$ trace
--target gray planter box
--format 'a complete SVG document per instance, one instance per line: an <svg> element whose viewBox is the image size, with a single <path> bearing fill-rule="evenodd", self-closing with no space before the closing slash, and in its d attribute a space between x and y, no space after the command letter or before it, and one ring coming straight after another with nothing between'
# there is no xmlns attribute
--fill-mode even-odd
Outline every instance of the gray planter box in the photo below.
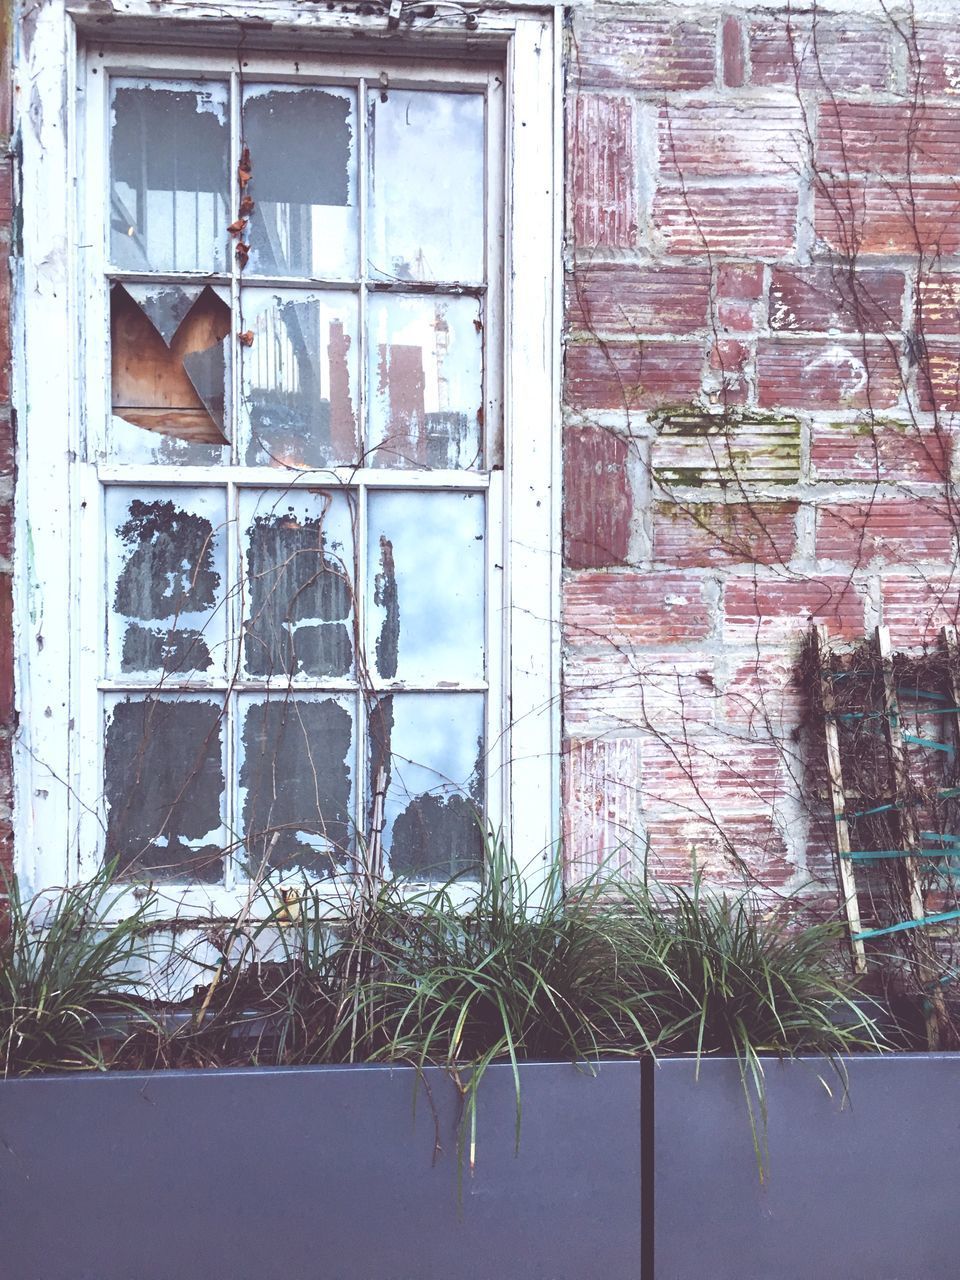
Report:
<svg viewBox="0 0 960 1280"><path fill-rule="evenodd" d="M3 1280L437 1280L636 1280L641 1274L641 1063L609 1062L593 1078L567 1064L530 1064L521 1067L523 1112L519 1153L515 1153L513 1077L508 1065L491 1068L481 1087L475 1175L465 1172L459 1203L456 1145L460 1098L442 1070L426 1073L438 1123L412 1069L362 1066L50 1076L0 1082L0 1275Z"/></svg>
<svg viewBox="0 0 960 1280"><path fill-rule="evenodd" d="M769 1156L766 1183L760 1185L736 1062L705 1059L697 1083L692 1060L664 1060L652 1069L654 1098L653 1175L654 1271L657 1280L921 1280L955 1280L960 1273L960 1056L915 1054L848 1058L849 1098L843 1106L834 1073L818 1059L766 1064ZM831 1100L817 1076L822 1074L835 1094Z"/></svg>

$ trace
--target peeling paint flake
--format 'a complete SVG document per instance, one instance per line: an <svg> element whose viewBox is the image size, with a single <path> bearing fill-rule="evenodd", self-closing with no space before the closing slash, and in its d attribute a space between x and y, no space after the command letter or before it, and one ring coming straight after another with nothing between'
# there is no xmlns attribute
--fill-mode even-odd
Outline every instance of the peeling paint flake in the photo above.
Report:
<svg viewBox="0 0 960 1280"><path fill-rule="evenodd" d="M255 205L250 211L250 242L249 271L260 274L342 278L356 275L358 260L358 236L356 126L356 93L353 89L259 85L245 89L243 112L243 137L250 154L251 178L247 190Z"/></svg>
<svg viewBox="0 0 960 1280"><path fill-rule="evenodd" d="M219 82L113 80L110 166L110 249L113 266L138 271L222 271L226 265L229 131L227 124L227 85Z"/></svg>
<svg viewBox="0 0 960 1280"><path fill-rule="evenodd" d="M246 461L250 465L277 465L301 468L357 465L361 457L356 406L359 398L358 343L358 301L355 294L328 290L321 294L244 289L243 294L243 321L249 326L241 346L242 376L242 414Z"/></svg>
<svg viewBox="0 0 960 1280"><path fill-rule="evenodd" d="M257 677L300 676L319 678L347 677L353 672L353 520L350 504L345 493L307 492L285 493L246 491L241 496L240 520L246 541L247 615L244 627L244 654L246 674Z"/></svg>
<svg viewBox="0 0 960 1280"><path fill-rule="evenodd" d="M380 698L372 708L370 722L370 779L373 811L378 778L383 792L383 842L391 875L443 881L455 876L476 877L481 865L485 757L483 731L484 694L465 694L404 694Z"/></svg>
<svg viewBox="0 0 960 1280"><path fill-rule="evenodd" d="M482 316L480 300L464 296L406 296L373 294L369 301L368 396L373 465L385 467L473 468L481 466L482 344Z"/></svg>
<svg viewBox="0 0 960 1280"><path fill-rule="evenodd" d="M223 879L224 837L222 814L224 779L222 744L222 706L199 696L181 695L177 697L107 698L104 767L107 820L106 858L117 859L119 872L130 877L148 876L152 881L199 881L213 884Z"/></svg>

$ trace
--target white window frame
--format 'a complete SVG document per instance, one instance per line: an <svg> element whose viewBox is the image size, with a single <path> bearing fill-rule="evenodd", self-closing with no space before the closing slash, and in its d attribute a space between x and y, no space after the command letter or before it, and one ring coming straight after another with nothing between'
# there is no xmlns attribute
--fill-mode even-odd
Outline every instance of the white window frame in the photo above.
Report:
<svg viewBox="0 0 960 1280"><path fill-rule="evenodd" d="M100 3L51 1L39 10L29 54L21 68L23 259L15 318L18 422L17 553L15 573L19 731L16 742L15 866L30 890L88 875L101 821L101 715L97 691L105 601L84 589L83 558L101 554L100 499L95 463L85 461L92 379L103 387L107 315L91 320L86 298L104 298L102 254L89 241L89 198L104 191L105 153L89 147L84 88L103 53ZM494 759L488 718L488 793L491 818L500 825L514 857L536 883L557 845L559 820L559 333L561 120L559 59L561 35L559 9L517 7L494 15L441 14L411 28L419 58L503 60L505 109L502 410L504 427L503 522L490 564L502 564L502 671L491 672L489 705L500 701L503 722ZM341 40L348 61L409 56L410 37L388 31L386 14L364 17L290 3L220 3L217 18L195 0L167 0L160 13L150 0L126 0L122 15L106 27L112 50L122 45L127 66L146 72L161 64L168 73L237 65L238 20L257 24L242 28L243 50L257 51L264 70L336 51ZM179 910L224 915L236 909L237 891L197 885L182 895ZM501 605L489 600L489 619ZM215 41L222 51L205 55Z"/></svg>

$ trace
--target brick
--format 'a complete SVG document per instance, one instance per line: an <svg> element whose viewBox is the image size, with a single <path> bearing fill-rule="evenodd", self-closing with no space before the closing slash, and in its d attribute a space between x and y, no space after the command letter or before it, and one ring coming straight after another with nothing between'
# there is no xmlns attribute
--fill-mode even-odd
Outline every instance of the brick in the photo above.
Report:
<svg viewBox="0 0 960 1280"><path fill-rule="evenodd" d="M864 591L847 576L828 575L812 577L729 578L723 587L723 638L727 644L778 645L793 643L814 624L824 623L833 635L841 639L854 639L863 635L865 602Z"/></svg>
<svg viewBox="0 0 960 1280"><path fill-rule="evenodd" d="M710 272L704 267L653 267L637 264L609 263L577 268L567 282L567 322L572 329L619 336L674 333L681 334L704 329L707 322L710 291Z"/></svg>
<svg viewBox="0 0 960 1280"><path fill-rule="evenodd" d="M571 648L564 669L564 725L577 736L650 730L679 734L695 725L709 725L716 719L718 700L710 658L683 658L608 645L603 653L593 653Z"/></svg>
<svg viewBox="0 0 960 1280"><path fill-rule="evenodd" d="M840 176L861 172L955 177L960 147L960 106L897 103L891 104L827 101L821 107L817 134L816 164Z"/></svg>
<svg viewBox="0 0 960 1280"><path fill-rule="evenodd" d="M0 727L11 729L15 727L15 704L13 623L12 580L10 573L0 573Z"/></svg>
<svg viewBox="0 0 960 1280"><path fill-rule="evenodd" d="M746 413L701 413L676 411L669 412L654 420L657 431L651 450L651 472L656 483L665 489L675 486L718 486L737 492L749 485L796 484L800 477L800 421L796 418Z"/></svg>
<svg viewBox="0 0 960 1280"><path fill-rule="evenodd" d="M745 82L744 42L745 36L743 26L739 18L731 14L724 19L722 29L723 84L728 87L741 87Z"/></svg>
<svg viewBox="0 0 960 1280"><path fill-rule="evenodd" d="M796 537L795 521L797 502L782 502L677 504L673 503L657 503L654 508L654 560L671 566L700 567L739 563L774 564L787 562L794 553Z"/></svg>
<svg viewBox="0 0 960 1280"><path fill-rule="evenodd" d="M0 404L0 480L14 478L16 469L15 450L14 414L8 406Z"/></svg>
<svg viewBox="0 0 960 1280"><path fill-rule="evenodd" d="M753 83L759 85L776 84L818 89L831 93L885 88L890 78L893 28L889 22L862 21L847 15L836 18L815 17L783 12L756 18L750 25L749 44Z"/></svg>
<svg viewBox="0 0 960 1280"><path fill-rule="evenodd" d="M717 321L723 329L744 332L755 330L760 321L761 302L763 294L764 268L762 263L752 262L745 263L725 262L716 267L716 297Z"/></svg>
<svg viewBox="0 0 960 1280"><path fill-rule="evenodd" d="M918 281L918 312L917 327L924 335L941 334L955 335L960 333L960 273L938 271L933 274L924 274Z"/></svg>
<svg viewBox="0 0 960 1280"><path fill-rule="evenodd" d="M802 157L797 143L802 121L799 104L776 101L764 103L752 101L748 104L708 103L689 103L661 107L658 120L658 149L662 180L669 183L676 175L705 177L788 174L797 172Z"/></svg>
<svg viewBox="0 0 960 1280"><path fill-rule="evenodd" d="M931 574L898 572L884 578L881 583L881 606L883 623L889 627L893 644L908 647L930 646L936 644L940 628L945 625L957 626L960 621L960 576L956 572L949 574Z"/></svg>
<svg viewBox="0 0 960 1280"><path fill-rule="evenodd" d="M907 499L882 499L861 503L836 503L817 510L816 554L819 559L837 561L860 568L875 560L904 565L920 561L951 562L954 554L955 526L943 503L927 499L911 498Z"/></svg>
<svg viewBox="0 0 960 1280"><path fill-rule="evenodd" d="M642 820L640 810L641 743L637 738L607 738L598 740L574 740L566 742L563 755L564 827L565 875L568 883L576 883L601 869L632 869L635 854L641 842Z"/></svg>
<svg viewBox="0 0 960 1280"><path fill-rule="evenodd" d="M583 409L627 411L652 408L693 398L699 392L704 356L700 343L644 340L632 343L579 344L568 346L566 354L566 399L570 405Z"/></svg>
<svg viewBox="0 0 960 1280"><path fill-rule="evenodd" d="M758 257L780 257L791 252L795 243L797 212L797 193L795 189L778 187L732 188L723 185L683 189L660 189L654 198L653 221L668 252L701 254L705 252Z"/></svg>
<svg viewBox="0 0 960 1280"><path fill-rule="evenodd" d="M916 29L916 46L920 61L920 72L922 88L926 93L960 94L960 29L955 22L948 25L918 23Z"/></svg>
<svg viewBox="0 0 960 1280"><path fill-rule="evenodd" d="M679 573L620 572L616 573L582 573L569 578L563 586L563 620L565 637L569 645L630 646L683 644L705 640L712 624L702 579Z"/></svg>
<svg viewBox="0 0 960 1280"><path fill-rule="evenodd" d="M798 678L796 654L775 654L765 653L733 666L722 700L727 724L740 730L746 729L759 737L787 736L801 721L809 699ZM798 642L802 632L798 631L795 638Z"/></svg>
<svg viewBox="0 0 960 1280"><path fill-rule="evenodd" d="M631 521L633 507L631 486L627 468L629 442L612 431L595 427L572 427L564 433L564 550L566 566L577 569L605 567L624 563L628 559Z"/></svg>
<svg viewBox="0 0 960 1280"><path fill-rule="evenodd" d="M716 37L714 23L707 21L673 21L642 17L633 19L612 18L591 14L577 25L571 60L571 76L583 84L620 90L629 88L645 91L695 91L713 85L715 79Z"/></svg>
<svg viewBox="0 0 960 1280"><path fill-rule="evenodd" d="M815 229L817 237L827 246L847 256L854 253L874 255L906 254L916 258L918 251L948 255L960 252L960 197L955 184L939 184L920 179L910 182L886 179L848 181L819 183L815 195Z"/></svg>
<svg viewBox="0 0 960 1280"><path fill-rule="evenodd" d="M815 424L811 444L811 462L814 479L858 482L916 482L942 484L948 480L951 443L946 433L907 422L897 422L881 418L860 423Z"/></svg>
<svg viewBox="0 0 960 1280"><path fill-rule="evenodd" d="M897 403L902 386L895 350L880 339L852 339L847 341L811 340L802 341L772 338L759 340L757 348L757 379L759 403L763 408L832 409L890 408Z"/></svg>
<svg viewBox="0 0 960 1280"><path fill-rule="evenodd" d="M648 843L647 866L650 876L663 883L689 884L695 869L701 872L708 884L741 889L747 875L753 887L769 887L773 892L780 889L796 874L796 867L789 861L782 836L772 811L758 814L724 814L719 818L708 818L691 815L647 817L645 825Z"/></svg>
<svg viewBox="0 0 960 1280"><path fill-rule="evenodd" d="M917 367L917 383L920 405L925 412L952 413L960 409L960 347L942 342L929 341Z"/></svg>
<svg viewBox="0 0 960 1280"><path fill-rule="evenodd" d="M711 390L716 400L726 406L737 406L745 404L750 394L749 379L752 351L748 344L738 340L722 339L712 344L707 365L714 375L711 384Z"/></svg>
<svg viewBox="0 0 960 1280"><path fill-rule="evenodd" d="M587 248L627 248L635 246L637 234L634 121L632 104L624 98L608 98L590 94L578 94L573 103L573 123L570 150L570 185L572 194L574 239L577 245Z"/></svg>
<svg viewBox="0 0 960 1280"><path fill-rule="evenodd" d="M805 331L825 332L833 330L862 333L881 332L900 329L902 321L902 304L905 280L902 271L883 269L858 271L845 264L802 269L774 267L771 272L769 299L770 328L779 331Z"/></svg>

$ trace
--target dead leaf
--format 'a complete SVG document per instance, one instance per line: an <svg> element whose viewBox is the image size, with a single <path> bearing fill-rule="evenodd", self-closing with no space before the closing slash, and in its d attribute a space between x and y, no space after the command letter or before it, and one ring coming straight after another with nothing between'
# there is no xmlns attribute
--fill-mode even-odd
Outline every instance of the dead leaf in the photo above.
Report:
<svg viewBox="0 0 960 1280"><path fill-rule="evenodd" d="M237 236L241 235L247 226L247 218L239 218L227 227L229 235Z"/></svg>
<svg viewBox="0 0 960 1280"><path fill-rule="evenodd" d="M249 148L244 146L238 168L238 179L241 189L245 188L251 179L252 175L252 167Z"/></svg>
<svg viewBox="0 0 960 1280"><path fill-rule="evenodd" d="M255 335L252 330L247 330L249 331L241 332L238 336L238 340L242 346L249 347L253 345Z"/></svg>
<svg viewBox="0 0 960 1280"><path fill-rule="evenodd" d="M239 215L242 217L251 214L254 210L255 206L255 202L251 196L244 194L241 199L239 209Z"/></svg>
<svg viewBox="0 0 960 1280"><path fill-rule="evenodd" d="M249 257L250 245L240 240L236 247L236 257L240 267L242 270L246 265Z"/></svg>

